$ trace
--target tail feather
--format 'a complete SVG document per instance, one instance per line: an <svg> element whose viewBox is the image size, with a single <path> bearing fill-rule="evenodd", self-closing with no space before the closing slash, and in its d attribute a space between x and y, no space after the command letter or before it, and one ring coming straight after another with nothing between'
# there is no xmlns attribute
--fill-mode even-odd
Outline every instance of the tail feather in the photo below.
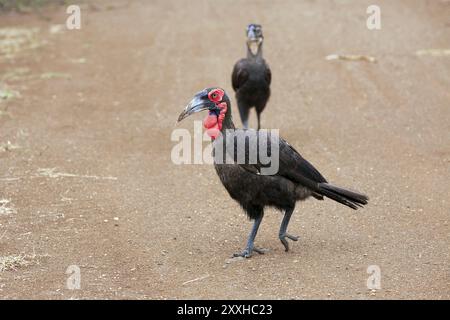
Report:
<svg viewBox="0 0 450 320"><path fill-rule="evenodd" d="M319 183L319 192L323 195L349 207L356 210L358 207L362 207L367 204L369 199L366 195L355 192L338 187L332 185L327 183Z"/></svg>

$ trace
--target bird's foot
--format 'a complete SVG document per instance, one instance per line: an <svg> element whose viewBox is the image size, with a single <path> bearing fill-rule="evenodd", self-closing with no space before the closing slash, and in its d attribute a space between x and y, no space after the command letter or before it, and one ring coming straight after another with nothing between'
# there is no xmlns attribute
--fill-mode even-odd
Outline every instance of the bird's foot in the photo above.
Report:
<svg viewBox="0 0 450 320"><path fill-rule="evenodd" d="M287 233L279 235L279 238L285 248L285 251L288 252L289 250L289 245L287 240L285 239L287 238L293 241L298 241L299 237L293 236Z"/></svg>
<svg viewBox="0 0 450 320"><path fill-rule="evenodd" d="M243 251L242 252L233 254L233 257L239 257L250 258L253 254L253 252L257 252L259 254L266 254L264 253L268 251L267 249L263 249L254 247L252 248L247 248Z"/></svg>

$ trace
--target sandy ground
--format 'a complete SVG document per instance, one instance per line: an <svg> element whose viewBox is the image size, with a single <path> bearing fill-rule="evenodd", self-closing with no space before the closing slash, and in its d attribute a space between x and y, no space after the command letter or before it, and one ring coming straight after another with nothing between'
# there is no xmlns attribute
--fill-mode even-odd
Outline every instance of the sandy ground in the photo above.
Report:
<svg viewBox="0 0 450 320"><path fill-rule="evenodd" d="M0 84L10 92L0 105L0 257L18 258L17 264L0 273L0 298L83 299L87 298L140 299L180 298L395 299L450 299L450 188L450 58L449 53L416 55L417 50L450 48L450 5L448 1L380 1L383 29L370 32L366 27L366 8L374 1L308 1L227 1L108 1L82 6L82 30L72 32L54 25L65 24L65 8L44 9L40 14L0 15L0 28L37 28L8 58L0 51ZM235 61L245 55L244 28L250 22L262 23L265 33L265 56L273 71L272 98L261 120L264 128L279 128L282 136L292 144L332 182L366 192L372 198L367 208L355 212L331 201L299 203L289 229L301 238L286 254L277 237L281 214L268 209L256 243L271 250L266 255L230 262L229 257L244 246L251 225L240 208L227 195L210 165L173 165L169 154L176 143L169 140L178 114L196 91L212 85L222 86L233 96L229 77ZM336 53L371 55L378 63L359 61L326 61L325 56ZM81 269L81 290L68 290L66 268L75 264ZM368 266L380 266L381 290L372 291L367 289ZM192 119L178 126L193 131ZM240 124L234 104L235 123Z"/></svg>

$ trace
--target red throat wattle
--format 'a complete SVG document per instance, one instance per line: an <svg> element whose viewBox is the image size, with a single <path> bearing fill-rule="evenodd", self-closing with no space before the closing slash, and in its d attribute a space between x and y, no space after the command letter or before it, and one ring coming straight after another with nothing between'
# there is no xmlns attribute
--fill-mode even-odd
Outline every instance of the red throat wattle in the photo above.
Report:
<svg viewBox="0 0 450 320"><path fill-rule="evenodd" d="M225 115L227 111L227 103L225 102L221 102L223 103L217 104L217 106L220 110L218 117L215 113L210 114L204 119L203 124L207 134L214 140L215 139L220 135L222 127L222 123L225 117Z"/></svg>

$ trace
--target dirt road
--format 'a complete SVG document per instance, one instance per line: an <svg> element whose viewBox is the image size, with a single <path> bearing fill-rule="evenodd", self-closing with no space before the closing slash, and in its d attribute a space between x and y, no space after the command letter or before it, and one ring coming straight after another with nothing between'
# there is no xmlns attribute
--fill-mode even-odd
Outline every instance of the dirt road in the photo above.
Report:
<svg viewBox="0 0 450 320"><path fill-rule="evenodd" d="M0 274L0 298L84 299L89 298L236 298L341 299L450 298L450 90L450 57L446 51L416 51L450 49L450 5L448 1L377 1L381 8L382 30L371 31L366 28L366 9L373 1L243 1L227 2L197 1L108 1L82 6L82 29L70 32L63 25L67 17L65 8L57 7L34 14L0 16L0 31L5 30L20 43L0 52L0 149L0 255L4 270ZM279 128L282 136L294 146L332 182L366 192L372 200L366 208L356 212L330 201L309 200L298 204L289 230L301 238L286 254L277 237L281 214L268 209L256 243L271 250L265 255L237 261L228 260L232 253L243 248L251 225L240 208L227 195L210 165L173 165L170 155L175 142L169 140L178 114L196 91L211 85L223 86L232 97L230 75L234 62L245 55L244 28L250 22L262 23L265 34L265 56L273 71L272 97L262 119L263 128ZM66 269L73 264L81 270L81 290L68 290ZM378 62L326 60L328 54L358 54L374 56ZM368 266L380 267L381 290L368 290ZM178 127L193 130L193 122L188 120ZM240 124L233 98L234 122Z"/></svg>

